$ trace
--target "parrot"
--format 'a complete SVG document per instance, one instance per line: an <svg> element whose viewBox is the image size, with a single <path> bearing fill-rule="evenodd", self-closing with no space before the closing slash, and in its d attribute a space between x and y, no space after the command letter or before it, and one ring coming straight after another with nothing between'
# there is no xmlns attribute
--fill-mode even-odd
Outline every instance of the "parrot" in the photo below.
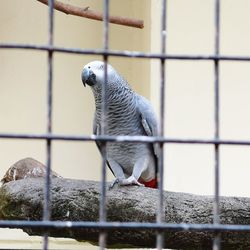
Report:
<svg viewBox="0 0 250 250"><path fill-rule="evenodd" d="M102 94L103 84L105 84L106 96L106 120L105 135L116 136L121 135L138 136L157 136L159 130L157 117L150 102L144 97L133 91L129 84L111 65L107 63L107 77L105 83L104 76L104 70L105 66L103 61L91 61L83 67L81 75L82 82L84 86L89 85L93 93L95 102L95 111L93 123L93 134L97 135L101 135L102 99ZM127 142L106 142L106 163L115 177L115 179L110 186L111 189L116 183L120 186L134 185L152 188L157 188L157 177L158 171L157 167L159 147L157 143ZM100 142L97 145L100 151Z"/></svg>

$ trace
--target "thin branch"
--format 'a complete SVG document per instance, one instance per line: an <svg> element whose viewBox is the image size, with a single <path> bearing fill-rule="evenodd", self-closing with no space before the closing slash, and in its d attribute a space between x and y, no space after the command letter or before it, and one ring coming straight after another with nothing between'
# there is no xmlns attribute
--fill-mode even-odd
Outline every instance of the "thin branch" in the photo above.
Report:
<svg viewBox="0 0 250 250"><path fill-rule="evenodd" d="M100 21L103 21L103 13L98 11L90 10L89 7L82 8L78 7L68 4L63 3L59 1L55 0L54 3L54 8L57 10L62 12L66 14L74 15L83 17ZM143 20L136 19L124 17L116 16L109 16L109 22L115 24L133 27L142 29L144 27ZM44 4L48 5L48 0L36 0Z"/></svg>

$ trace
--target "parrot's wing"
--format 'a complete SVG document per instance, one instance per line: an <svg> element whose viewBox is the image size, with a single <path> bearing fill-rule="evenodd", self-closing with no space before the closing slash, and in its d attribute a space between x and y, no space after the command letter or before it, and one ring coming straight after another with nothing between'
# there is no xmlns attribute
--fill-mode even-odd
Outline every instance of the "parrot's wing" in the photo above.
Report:
<svg viewBox="0 0 250 250"><path fill-rule="evenodd" d="M100 135L100 125L97 123L95 118L94 117L93 126L93 134L96 135ZM98 141L96 141L96 144L101 154L101 143ZM108 161L107 160L107 164L113 175L115 176L113 171Z"/></svg>
<svg viewBox="0 0 250 250"><path fill-rule="evenodd" d="M158 136L158 131L159 131L158 127L158 123L157 118L154 111L152 106L149 101L145 98L141 96L138 96L138 104L137 106L140 113L141 119L141 123L146 133L146 135L151 136ZM153 146L155 155L158 156L159 149L159 145L155 143Z"/></svg>

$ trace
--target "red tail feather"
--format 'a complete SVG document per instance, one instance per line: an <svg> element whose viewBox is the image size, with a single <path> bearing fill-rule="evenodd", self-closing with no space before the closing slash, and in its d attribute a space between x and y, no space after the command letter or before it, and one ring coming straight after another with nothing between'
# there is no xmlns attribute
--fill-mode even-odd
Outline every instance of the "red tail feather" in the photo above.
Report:
<svg viewBox="0 0 250 250"><path fill-rule="evenodd" d="M156 179L152 179L152 180L147 182L142 180L139 180L139 182L145 185L145 187L153 188L157 188L157 179L155 178Z"/></svg>

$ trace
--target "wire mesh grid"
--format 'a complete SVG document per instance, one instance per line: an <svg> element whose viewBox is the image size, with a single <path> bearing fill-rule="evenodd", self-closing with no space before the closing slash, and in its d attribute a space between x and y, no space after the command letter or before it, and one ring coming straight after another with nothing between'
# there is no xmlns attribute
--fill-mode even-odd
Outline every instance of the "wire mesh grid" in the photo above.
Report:
<svg viewBox="0 0 250 250"><path fill-rule="evenodd" d="M219 61L250 61L250 57L244 56L224 56L220 55L219 47L220 41L220 0L214 0L214 23L215 27L214 42L214 55L173 55L166 53L167 35L167 0L162 0L161 7L161 53L146 53L134 51L113 51L109 49L109 0L103 0L104 9L103 36L103 49L91 50L72 48L66 48L54 46L53 42L54 32L53 25L54 27L54 0L49 0L49 10L48 45L0 43L0 49L26 49L47 51L48 55L47 112L47 133L43 134L36 134L0 133L0 138L40 140L46 140L47 158L46 164L45 191L43 217L43 221L0 221L0 227L19 228L44 228L43 250L48 249L48 230L52 228L80 228L99 229L99 241L100 249L104 249L106 245L106 239L107 233L115 228L123 229L154 230L157 232L156 245L157 249L164 249L163 232L171 230L178 231L184 230L197 231L212 231L216 233L213 242L213 249L220 250L220 233L228 231L250 231L250 225L224 225L220 224L219 208L220 187L219 176L220 170L219 149L220 145L235 145L250 146L250 141L234 140L221 140L219 130L220 120L219 105L220 101L219 86ZM57 135L52 133L52 118L53 102L52 98L53 72L53 56L54 52L79 54L86 55L102 55L104 63L104 78L107 82L107 65L109 56L156 59L160 60L161 64L160 71L161 75L160 84L160 131L159 136L155 137L137 136L111 136L105 135L106 113L106 96L105 85L103 85L102 122L101 135L80 136ZM158 202L157 219L155 223L147 223L127 222L119 223L107 222L106 217L106 190L105 186L106 180L106 148L105 143L110 141L115 142L128 142L159 143L160 147L159 166L159 193ZM50 188L51 182L50 178L51 166L51 143L53 140L72 141L102 141L101 195L100 200L99 222L74 222L50 221L50 215L51 200L50 193ZM163 148L166 143L185 144L207 144L214 145L214 188L215 186L213 217L213 224L174 224L164 222L163 188L164 160L164 155ZM214 138L209 140L207 139L193 139L169 138L164 136L164 126L165 111L164 109L166 80L165 82L166 67L165 60L209 60L214 62Z"/></svg>

